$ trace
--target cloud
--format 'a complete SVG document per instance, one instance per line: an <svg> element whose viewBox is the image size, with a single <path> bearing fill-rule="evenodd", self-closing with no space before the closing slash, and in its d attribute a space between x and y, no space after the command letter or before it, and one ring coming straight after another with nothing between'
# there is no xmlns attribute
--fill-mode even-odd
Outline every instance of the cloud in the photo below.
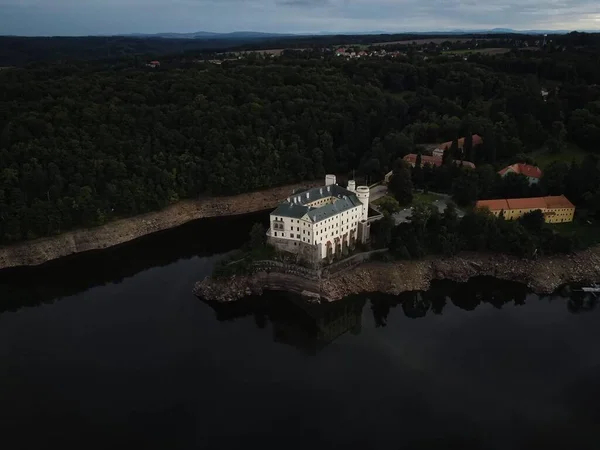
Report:
<svg viewBox="0 0 600 450"><path fill-rule="evenodd" d="M0 32L10 34L41 35L48 34L100 34L146 32L188 32L202 30L224 32L238 30L248 30L278 32L313 32L324 31L343 32L381 30L389 32L493 28L497 27L521 29L600 29L600 3L596 0L488 0L484 2L476 0L79 0L0 0Z"/></svg>

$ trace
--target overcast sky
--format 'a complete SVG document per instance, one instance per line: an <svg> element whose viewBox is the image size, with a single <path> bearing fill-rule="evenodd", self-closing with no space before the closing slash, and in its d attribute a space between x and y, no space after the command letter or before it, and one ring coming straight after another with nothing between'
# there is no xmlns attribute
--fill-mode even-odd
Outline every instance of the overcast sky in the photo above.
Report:
<svg viewBox="0 0 600 450"><path fill-rule="evenodd" d="M0 0L0 34L33 35L74 35L209 31L219 32L240 31L288 32L299 33L327 31L344 32L383 30L388 32L494 28L592 30L600 29L600 0Z"/></svg>

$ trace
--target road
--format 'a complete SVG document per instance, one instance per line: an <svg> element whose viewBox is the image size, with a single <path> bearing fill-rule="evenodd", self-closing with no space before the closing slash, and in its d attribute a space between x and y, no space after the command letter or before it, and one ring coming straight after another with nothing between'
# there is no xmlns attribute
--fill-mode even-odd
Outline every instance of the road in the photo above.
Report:
<svg viewBox="0 0 600 450"><path fill-rule="evenodd" d="M393 215L396 225L401 224L399 223L409 222L412 214L412 207L408 207L410 208L405 208L399 212ZM436 200L431 204L436 207L440 213L444 212L447 206L450 197ZM457 209L457 216L461 219L464 215L464 211L458 208Z"/></svg>
<svg viewBox="0 0 600 450"><path fill-rule="evenodd" d="M386 195L387 193L387 186L383 184L380 184L370 189L370 192L369 201L372 202Z"/></svg>
<svg viewBox="0 0 600 450"><path fill-rule="evenodd" d="M370 197L369 201L372 202L387 195L387 185L381 184L370 188ZM409 222L412 212L412 207L408 207L393 215L396 225L406 222ZM433 202L432 205L436 207L440 213L444 212L448 203L451 199L451 196L447 194L433 193L441 197ZM464 212L457 208L457 214L460 219L464 216Z"/></svg>

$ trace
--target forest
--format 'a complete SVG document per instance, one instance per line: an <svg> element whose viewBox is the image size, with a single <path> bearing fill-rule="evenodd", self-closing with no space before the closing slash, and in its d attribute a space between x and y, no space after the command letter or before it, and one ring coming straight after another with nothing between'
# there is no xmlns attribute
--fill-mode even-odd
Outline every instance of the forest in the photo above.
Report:
<svg viewBox="0 0 600 450"><path fill-rule="evenodd" d="M572 165L568 155L570 146L577 146L593 156L600 152L600 61L592 50L598 41L586 39L584 45L528 51L513 51L500 55L477 55L467 58L411 52L400 58L345 60L320 51L286 52L278 59L256 55L218 65L200 63L152 69L126 58L108 62L79 61L44 63L0 71L0 244L60 233L74 228L93 226L118 218L160 209L180 199L238 193L321 177L327 172L345 175L356 169L358 175L374 181L383 178L399 157L420 151L423 144L449 141L472 132L482 136L485 144L471 157L481 166L474 174L465 169L441 168L456 173L447 178L445 190L465 191L463 204L485 195L506 195L494 186L470 188L498 169L541 150L556 155L565 154L567 171L549 170L564 177L559 180L545 179L543 189L576 189L581 198L571 200L591 204L598 193L598 180L586 179L585 186L574 187L563 175L598 169L596 158ZM431 189L443 188L440 174L417 176L414 183L427 183ZM545 99L541 94L542 88L550 92ZM581 36L568 38L580 44Z"/></svg>

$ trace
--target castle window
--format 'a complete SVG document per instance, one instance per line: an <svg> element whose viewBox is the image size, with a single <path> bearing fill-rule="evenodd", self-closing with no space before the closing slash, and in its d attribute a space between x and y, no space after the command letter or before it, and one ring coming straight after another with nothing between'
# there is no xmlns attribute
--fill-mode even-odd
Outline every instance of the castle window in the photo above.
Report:
<svg viewBox="0 0 600 450"><path fill-rule="evenodd" d="M300 235L298 233L296 236L297 239L300 239Z"/></svg>
<svg viewBox="0 0 600 450"><path fill-rule="evenodd" d="M277 232L276 233L275 231L274 236L277 237Z"/></svg>

